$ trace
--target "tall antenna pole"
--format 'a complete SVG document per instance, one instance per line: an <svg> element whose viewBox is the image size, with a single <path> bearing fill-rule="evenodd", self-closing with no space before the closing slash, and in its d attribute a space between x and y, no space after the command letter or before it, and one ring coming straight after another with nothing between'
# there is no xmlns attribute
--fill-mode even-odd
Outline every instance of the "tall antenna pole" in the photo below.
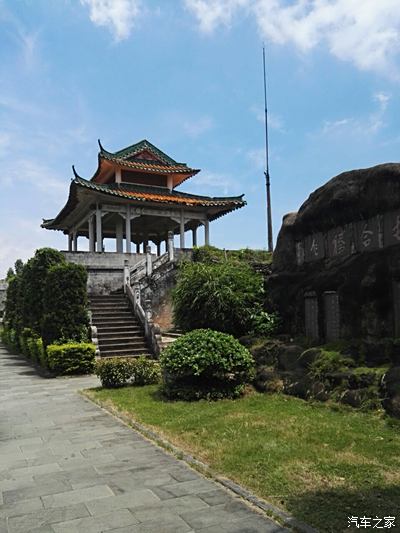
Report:
<svg viewBox="0 0 400 533"><path fill-rule="evenodd" d="M269 162L269 149L268 126L268 117L267 94L266 64L265 57L265 45L263 45L263 61L264 83L264 93L265 115L265 138L266 160L266 164L264 173L266 182L267 210L267 223L268 245L268 251L273 253L273 238L272 221L271 198L270 185Z"/></svg>

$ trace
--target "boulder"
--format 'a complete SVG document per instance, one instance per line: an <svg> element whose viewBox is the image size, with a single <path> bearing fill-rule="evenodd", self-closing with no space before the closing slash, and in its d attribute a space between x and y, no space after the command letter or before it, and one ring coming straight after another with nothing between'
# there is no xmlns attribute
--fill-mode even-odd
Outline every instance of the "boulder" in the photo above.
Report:
<svg viewBox="0 0 400 533"><path fill-rule="evenodd" d="M339 338L375 338L394 337L393 294L392 279L398 279L400 272L400 243L390 242L381 247L377 227L377 215L386 217L384 226L391 222L390 213L400 208L400 164L391 163L343 173L333 178L310 195L297 212L285 216L278 237L273 259L272 274L266 278L266 290L272 307L279 311L287 332L294 336L305 335L304 297L307 292L314 292L317 298L319 335L323 339L325 330L324 291L334 291L339 295ZM366 221L375 228L373 238L378 241L366 249L360 248L361 225ZM333 255L332 250L334 236L345 226L344 253ZM317 242L319 251L314 259L308 255L307 261L302 261L304 246L310 251L306 244L312 238ZM383 363L384 352L371 350L368 355L368 364L375 366Z"/></svg>
<svg viewBox="0 0 400 533"><path fill-rule="evenodd" d="M273 367L268 366L264 366L257 369L256 374L254 381L254 386L258 391L263 392L280 392L283 388L283 382L279 375Z"/></svg>
<svg viewBox="0 0 400 533"><path fill-rule="evenodd" d="M301 367L299 364L299 358L303 351L302 347L292 344L294 345L283 345L281 346L277 355L278 367L279 370L288 371L292 371L296 370Z"/></svg>
<svg viewBox="0 0 400 533"><path fill-rule="evenodd" d="M298 366L301 368L307 369L308 370L312 363L320 356L322 352L321 349L317 348L310 348L301 353L298 359Z"/></svg>
<svg viewBox="0 0 400 533"><path fill-rule="evenodd" d="M279 340L271 339L265 339L249 349L255 361L256 366L276 366L278 360L278 356L282 348L282 344Z"/></svg>

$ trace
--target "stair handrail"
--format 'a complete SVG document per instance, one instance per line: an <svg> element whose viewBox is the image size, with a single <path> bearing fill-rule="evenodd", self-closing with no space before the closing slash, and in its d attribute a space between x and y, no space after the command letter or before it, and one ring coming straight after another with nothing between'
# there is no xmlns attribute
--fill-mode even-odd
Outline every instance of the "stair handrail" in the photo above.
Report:
<svg viewBox="0 0 400 533"><path fill-rule="evenodd" d="M146 309L143 308L141 303L140 284L135 284L133 289L129 284L125 284L125 292L133 307L134 313L139 320L145 332L145 336L150 345L155 356L158 357L161 350L161 340L162 342L161 332L159 326L153 322L152 317L151 304L150 300L146 300L145 305Z"/></svg>

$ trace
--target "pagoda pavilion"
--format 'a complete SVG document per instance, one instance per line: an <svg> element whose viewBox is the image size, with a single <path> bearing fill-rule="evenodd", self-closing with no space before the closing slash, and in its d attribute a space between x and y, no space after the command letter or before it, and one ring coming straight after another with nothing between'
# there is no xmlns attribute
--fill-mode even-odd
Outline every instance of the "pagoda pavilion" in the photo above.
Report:
<svg viewBox="0 0 400 533"><path fill-rule="evenodd" d="M179 163L164 153L148 141L144 140L133 145L113 153L104 149L99 141L98 167L91 179L85 179L79 176L73 167L74 177L71 182L68 200L56 217L52 219L43 219L42 228L63 231L68 237L68 252L78 252L78 237L85 237L89 239L89 252L105 252L103 239L116 239L115 252L128 254L145 252L150 241L156 245L158 255L161 255L161 244L167 240L169 231L179 236L181 249L186 248L186 231L192 231L192 245L197 246L197 231L200 226L204 226L204 242L209 245L210 239L209 223L214 220L234 210L246 205L242 195L234 197L215 197L201 196L185 193L175 189L200 171Z"/></svg>

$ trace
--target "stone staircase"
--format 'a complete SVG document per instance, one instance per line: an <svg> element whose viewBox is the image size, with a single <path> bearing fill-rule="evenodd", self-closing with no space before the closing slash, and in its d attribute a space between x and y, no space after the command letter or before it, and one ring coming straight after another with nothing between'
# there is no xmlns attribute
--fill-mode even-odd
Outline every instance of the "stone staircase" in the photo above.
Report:
<svg viewBox="0 0 400 533"><path fill-rule="evenodd" d="M97 328L100 357L120 356L127 357L137 357L143 355L152 357L145 340L144 333L137 319L129 306L127 298L122 294L116 294L90 297L90 308L92 316L92 324Z"/></svg>
<svg viewBox="0 0 400 533"><path fill-rule="evenodd" d="M167 331L163 332L162 333L161 350L165 349L166 348L171 344L184 333L177 329L175 329Z"/></svg>

